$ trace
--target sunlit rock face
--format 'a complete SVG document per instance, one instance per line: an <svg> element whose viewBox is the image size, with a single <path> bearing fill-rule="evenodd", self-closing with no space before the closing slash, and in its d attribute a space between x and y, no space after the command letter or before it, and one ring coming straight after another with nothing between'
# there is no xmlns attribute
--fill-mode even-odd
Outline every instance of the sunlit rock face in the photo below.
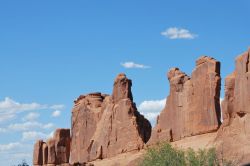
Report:
<svg viewBox="0 0 250 166"><path fill-rule="evenodd" d="M235 71L231 74L226 77L225 82L225 97L223 102L222 103L223 113L224 124L228 123L229 124L231 120L233 120L238 114L238 116L242 116L247 113L250 113L250 108L249 104L250 100L250 73L249 54L249 50L244 53L236 58L235 63Z"/></svg>
<svg viewBox="0 0 250 166"><path fill-rule="evenodd" d="M249 162L250 160L250 108L250 66L249 62L250 50L249 50L238 56L235 60L235 71L231 74L226 77L225 82L225 96L223 102L222 101L223 122L222 126L218 132L216 142L216 146L219 151L229 158L234 159L240 159L240 163Z"/></svg>
<svg viewBox="0 0 250 166"><path fill-rule="evenodd" d="M199 58L196 62L196 66L192 73L191 78L177 68L171 68L167 75L170 85L170 93L167 98L165 107L157 118L157 122L156 126L153 130L151 140L150 138L149 145L159 141L174 141L179 140L184 137L206 133L216 131L220 125L220 88L221 84L220 69L220 64L221 63L210 57L204 56Z"/></svg>
<svg viewBox="0 0 250 166"><path fill-rule="evenodd" d="M43 166L52 165L50 166L57 165L64 165L69 163L70 151L70 129L57 129L55 132L53 137L49 139L45 142L42 141L44 140L39 140L35 143L34 147L33 156L33 165L38 166Z"/></svg>
<svg viewBox="0 0 250 166"><path fill-rule="evenodd" d="M72 113L72 126L71 155L70 164L81 163L111 157L121 153L142 149L145 143L149 140L151 133L151 126L148 120L146 119L138 112L133 100L131 89L132 81L127 78L125 74L120 74L115 78L112 96L99 93L93 93L86 95L81 95L76 101Z"/></svg>

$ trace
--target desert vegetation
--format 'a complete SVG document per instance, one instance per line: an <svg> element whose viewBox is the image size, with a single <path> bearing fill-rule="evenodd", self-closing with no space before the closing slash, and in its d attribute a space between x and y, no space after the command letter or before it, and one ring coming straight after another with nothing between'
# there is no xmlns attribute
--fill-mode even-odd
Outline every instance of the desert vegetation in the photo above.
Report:
<svg viewBox="0 0 250 166"><path fill-rule="evenodd" d="M194 151L194 150L190 148L187 150L178 149L173 147L168 143L162 143L150 148L148 148L147 151L139 165L140 166L153 166L151 165L158 166L231 166L235 165L232 162L219 157L218 156L216 152L215 148L205 149L199 149L198 151Z"/></svg>

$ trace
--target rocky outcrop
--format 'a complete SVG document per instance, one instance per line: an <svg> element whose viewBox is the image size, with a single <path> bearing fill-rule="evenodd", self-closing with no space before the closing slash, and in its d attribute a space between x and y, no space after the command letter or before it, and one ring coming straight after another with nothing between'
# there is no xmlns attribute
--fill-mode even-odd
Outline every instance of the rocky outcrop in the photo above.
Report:
<svg viewBox="0 0 250 166"><path fill-rule="evenodd" d="M114 81L114 86L112 96L99 93L93 93L86 95L81 95L76 101L72 113L72 124L71 158L70 163L72 164L81 163L111 157L121 153L142 149L144 145L149 139L151 134L151 126L148 120L147 120L138 112L132 97L131 87L133 83L126 76L125 74L119 74Z"/></svg>
<svg viewBox="0 0 250 166"><path fill-rule="evenodd" d="M74 102L74 106L72 111L71 128L71 136L69 129L57 129L53 137L44 142L43 140L39 140L34 144L33 161L33 165L38 166L53 166L57 165L61 166L78 165L110 165L130 165L135 163L145 151L136 152L144 147L146 143L150 145L160 141L169 141L174 145L184 148L192 147L196 149L210 147L214 146L222 157L230 160L237 164L250 161L250 104L250 66L249 62L250 50L249 50L236 58L235 65L235 71L225 78L225 95L222 103L223 123L221 126L220 99L220 63L212 58L204 56L200 58L196 61L196 66L190 77L177 68L172 68L167 75L170 85L170 93L167 98L165 107L157 119L157 123L151 134L151 125L137 110L131 91L132 81L127 78L125 74L119 74L114 81L112 96L100 93L92 93L80 96ZM96 159L107 159L101 161Z"/></svg>
<svg viewBox="0 0 250 166"><path fill-rule="evenodd" d="M57 129L54 134L53 138L48 139L47 142L43 142L43 140L38 140L34 146L33 157L33 165L42 166L42 165L46 166L48 165L52 166L59 165L65 165L69 163L70 149L70 130L68 129Z"/></svg>
<svg viewBox="0 0 250 166"><path fill-rule="evenodd" d="M43 142L44 144L43 140L39 140L35 143L33 153L33 165L42 165L43 163Z"/></svg>
<svg viewBox="0 0 250 166"><path fill-rule="evenodd" d="M157 122L156 126L153 130L152 136L149 142L151 144L160 141L175 141L187 136L191 136L211 132L216 131L220 125L220 87L221 83L220 72L220 63L214 59L206 56L203 56L196 61L196 67L192 73L191 78L177 68L172 68L168 73L168 79L170 83L170 93L167 98L165 107L157 118Z"/></svg>
<svg viewBox="0 0 250 166"><path fill-rule="evenodd" d="M250 161L250 128L249 130L250 122L250 73L249 69L250 69L249 59L250 53L250 49L244 53L236 58L235 63L235 70L233 73L226 77L225 82L225 95L222 104L223 119L224 119L222 126L218 132L216 142L216 146L219 151L225 156L231 159L237 159L244 163L244 161Z"/></svg>
<svg viewBox="0 0 250 166"><path fill-rule="evenodd" d="M249 49L248 51L237 57L235 61L235 66L236 64L235 70L233 73L226 77L225 82L225 97L223 102L222 103L224 125L229 125L233 119L237 116L243 116L248 113L250 113L249 100L250 102L250 74L249 53Z"/></svg>

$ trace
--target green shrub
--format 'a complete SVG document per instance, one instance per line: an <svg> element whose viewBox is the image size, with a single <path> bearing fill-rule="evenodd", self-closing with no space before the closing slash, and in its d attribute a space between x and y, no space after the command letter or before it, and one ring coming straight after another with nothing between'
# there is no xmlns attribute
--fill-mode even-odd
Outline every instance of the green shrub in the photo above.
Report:
<svg viewBox="0 0 250 166"><path fill-rule="evenodd" d="M169 143L161 143L152 148L149 148L143 158L140 164L138 165L143 166L221 166L219 165L227 166L231 166L233 165L229 162L220 162L216 154L215 148L200 150L196 152L192 149L190 148L186 151L178 149L173 148Z"/></svg>
<svg viewBox="0 0 250 166"><path fill-rule="evenodd" d="M189 148L186 152L186 161L185 165L192 166L219 166L219 161L216 155L216 152L214 148L213 148L206 150L201 150L201 149L197 152L196 153L193 149Z"/></svg>

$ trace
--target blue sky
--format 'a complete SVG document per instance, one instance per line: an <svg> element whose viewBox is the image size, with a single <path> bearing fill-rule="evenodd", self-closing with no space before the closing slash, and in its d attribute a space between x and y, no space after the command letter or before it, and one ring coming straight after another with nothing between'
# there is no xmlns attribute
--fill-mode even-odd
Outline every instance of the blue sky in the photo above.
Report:
<svg viewBox="0 0 250 166"><path fill-rule="evenodd" d="M112 90L113 80L118 73L123 72L133 81L133 95L139 109L146 114L151 112L150 117L154 117L160 110L164 104L164 98L168 95L169 87L166 72L172 67L178 67L187 74L191 74L197 58L202 55L209 55L222 62L221 74L223 78L234 70L234 58L247 49L250 44L250 23L248 19L250 8L250 1L246 0L236 1L216 0L204 1L172 1L162 0L154 1L150 0L104 1L77 1L54 0L33 1L29 0L17 1L11 0L9 1L0 1L0 83L0 165L11 165L16 164L24 158L31 164L33 143L36 138L41 137L48 138L56 127L70 127L71 109L73 105L73 100L81 94L99 91L110 94Z"/></svg>

